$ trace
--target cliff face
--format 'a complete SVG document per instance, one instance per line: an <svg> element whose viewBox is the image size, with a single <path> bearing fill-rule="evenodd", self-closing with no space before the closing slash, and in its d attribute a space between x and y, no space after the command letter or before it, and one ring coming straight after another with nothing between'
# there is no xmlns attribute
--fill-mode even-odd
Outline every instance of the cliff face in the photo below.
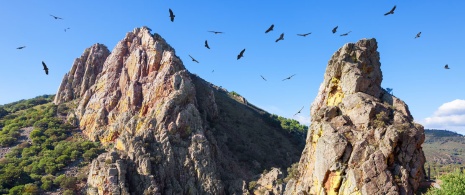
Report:
<svg viewBox="0 0 465 195"><path fill-rule="evenodd" d="M86 49L80 58L78 58L75 60L69 73L65 74L62 82L55 97L54 103L58 104L82 97L87 90L95 83L97 75L102 71L103 64L110 53L106 46L101 44L94 44L94 45Z"/></svg>
<svg viewBox="0 0 465 195"><path fill-rule="evenodd" d="M75 65L63 81L57 94L62 94L55 100L57 104L72 100L79 103L73 114L78 118L80 127L89 138L110 146L110 151L100 155L92 163L88 178L88 194L248 194L247 184L254 176L272 167L287 167L298 159L302 149L296 141L275 122L270 120L269 114L247 103L237 101L225 90L212 85L187 71L173 49L157 34L151 34L149 29L144 27L135 29L119 42L101 66L95 69L92 76L85 75L82 80L89 80L85 87L74 79L69 79L83 63ZM71 90L67 86L81 86ZM275 144L274 140L280 140L280 144Z"/></svg>
<svg viewBox="0 0 465 195"><path fill-rule="evenodd" d="M320 87L319 92L311 108L311 124L306 142L306 146L302 154L298 168L300 175L295 179L288 182L285 194L414 194L420 181L424 178L424 171L423 167L425 159L421 146L425 139L423 127L413 122L413 118L404 102L388 93L380 87L382 79L376 39L368 39L345 45L334 54L328 63L323 82Z"/></svg>

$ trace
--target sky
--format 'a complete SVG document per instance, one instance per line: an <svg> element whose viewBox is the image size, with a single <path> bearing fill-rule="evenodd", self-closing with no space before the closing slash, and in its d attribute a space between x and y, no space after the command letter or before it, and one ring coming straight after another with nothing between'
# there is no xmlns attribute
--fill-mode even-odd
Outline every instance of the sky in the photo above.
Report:
<svg viewBox="0 0 465 195"><path fill-rule="evenodd" d="M194 1L147 1L139 0L89 1L16 0L0 2L0 23L1 29L0 44L0 105L45 94L55 94L65 73L69 71L75 59L81 56L85 49L96 43L103 43L111 50L127 33L138 27L147 26L160 35L173 47L189 71L216 85L241 94L251 103L272 113L297 120L308 125L310 121L310 106L317 94L329 59L344 44L366 38L377 38L383 77L382 86L392 88L395 95L407 103L415 121L431 129L446 129L465 134L465 38L465 17L463 13L465 1L459 0L442 1L384 0L333 1L297 0L280 1L276 0L262 1L239 0L231 1L200 0ZM45 75L41 64L43 60L49 68L49 75ZM176 14L174 23L169 20L169 8ZM393 15L384 16L395 4L397 7ZM236 59L241 49L246 49L243 59ZM271 24L275 24L273 32L264 33ZM275 42L281 33L285 33L284 40ZM188 55L193 55L200 63L193 63ZM209 41L210 51L204 47L205 39ZM312 32L305 38L295 34ZM334 34L330 31L338 25L338 32ZM58 21L49 15L54 15L64 19ZM281 81L287 77L294 74L291 80ZM216 35L209 30L225 32ZM418 32L422 32L419 39L414 38ZM450 70L443 69L445 64L449 64ZM350 31L349 36L338 36ZM21 50L15 49L21 46L27 46ZM304 106L300 114L293 116ZM260 74L268 80L262 80Z"/></svg>

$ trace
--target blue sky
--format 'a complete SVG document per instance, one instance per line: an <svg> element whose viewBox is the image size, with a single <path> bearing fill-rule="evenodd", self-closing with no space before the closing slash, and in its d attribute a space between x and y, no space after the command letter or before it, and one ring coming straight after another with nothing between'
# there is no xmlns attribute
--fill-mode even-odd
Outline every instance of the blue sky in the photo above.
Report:
<svg viewBox="0 0 465 195"><path fill-rule="evenodd" d="M293 118L308 123L310 106L317 94L328 61L334 52L346 43L355 42L363 38L377 38L384 80L382 86L392 88L395 95L407 103L416 121L428 128L449 129L465 134L465 83L463 79L465 74L465 38L465 17L463 13L465 1L415 1L411 0L397 1L316 1L312 0L298 1L248 1L244 0L228 1L199 0L195 1L92 1L88 0L74 1L31 1L3 1L0 5L0 25L2 29L0 51L2 59L0 63L0 104L34 97L38 95L55 93L65 73L69 71L75 58L79 57L85 49L95 43L104 43L111 50L127 33L137 27L147 26L167 40L170 45L176 49L176 53L183 61L187 69L214 84L243 95L248 101L272 113L291 118L304 105L303 112ZM43 74L41 61L45 61L50 69L50 75ZM174 23L169 20L168 8L173 10L176 16ZM398 5L394 15L384 16L394 5ZM271 24L275 25L274 31L267 34L263 33ZM236 60L237 54L246 47L242 60ZM282 42L274 43L281 33L286 33ZM313 33L305 38L295 35L308 32ZM330 33L334 26L339 26L337 34ZM226 33L214 35L209 30L222 31ZM199 64L190 61L188 54L197 59ZM205 40L209 41L210 51L203 46ZM297 74L290 80L280 81L292 74ZM53 19L50 14L65 18L61 20ZM350 36L342 37L338 35L351 31ZM421 38L414 39L415 35L421 31ZM449 64L450 70L443 69L444 64ZM27 46L22 50L16 50L20 46ZM264 76L268 81L263 81L259 75Z"/></svg>

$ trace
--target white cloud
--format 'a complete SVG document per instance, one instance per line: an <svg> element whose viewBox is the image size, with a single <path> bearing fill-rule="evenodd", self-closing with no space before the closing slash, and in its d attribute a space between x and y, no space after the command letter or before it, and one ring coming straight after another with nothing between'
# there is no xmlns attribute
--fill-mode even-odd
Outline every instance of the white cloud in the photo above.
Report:
<svg viewBox="0 0 465 195"><path fill-rule="evenodd" d="M310 116L297 115L292 118L296 120L301 124L309 126L310 124Z"/></svg>
<svg viewBox="0 0 465 195"><path fill-rule="evenodd" d="M455 131L462 134L465 134L465 100L456 99L450 102L445 103L438 108L433 115L433 116L425 118L423 122L425 128L430 129L445 129Z"/></svg>
<svg viewBox="0 0 465 195"><path fill-rule="evenodd" d="M464 100L457 99L450 102L445 103L438 108L434 115L437 116L442 116L461 115L465 115L465 100Z"/></svg>

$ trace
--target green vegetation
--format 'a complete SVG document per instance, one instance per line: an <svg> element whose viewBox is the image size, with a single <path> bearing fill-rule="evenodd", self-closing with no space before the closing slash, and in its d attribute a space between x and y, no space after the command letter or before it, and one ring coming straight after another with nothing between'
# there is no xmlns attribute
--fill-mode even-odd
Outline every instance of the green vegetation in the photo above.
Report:
<svg viewBox="0 0 465 195"><path fill-rule="evenodd" d="M0 119L4 116L5 116L9 113L13 113L17 111L22 110L53 101L54 97L54 95L41 95L43 96L38 96L34 98L26 100L20 100L12 103L1 105L0 106Z"/></svg>
<svg viewBox="0 0 465 195"><path fill-rule="evenodd" d="M231 95L236 96L241 96L241 95L234 91L232 91L228 93Z"/></svg>
<svg viewBox="0 0 465 195"><path fill-rule="evenodd" d="M298 162L293 164L292 163L291 167L287 168L287 176L284 180L285 183L289 182L289 180L294 179L296 179L299 175L300 174L298 168L299 163Z"/></svg>
<svg viewBox="0 0 465 195"><path fill-rule="evenodd" d="M386 125L386 121L390 120L389 119L388 116L386 112L383 111L377 114L376 115L376 119L372 122L374 122L374 127L379 128L385 127Z"/></svg>
<svg viewBox="0 0 465 195"><path fill-rule="evenodd" d="M428 173L428 168L430 171L431 179L435 179L445 174L450 173L459 168L464 167L465 159L465 137L462 135L451 131L443 130L431 130L425 129L425 141L422 146L426 158L425 169Z"/></svg>
<svg viewBox="0 0 465 195"><path fill-rule="evenodd" d="M465 191L465 172L457 170L453 172L440 177L441 181L442 179L441 189L434 188L430 188L426 194L427 195L448 195L463 194Z"/></svg>
<svg viewBox="0 0 465 195"><path fill-rule="evenodd" d="M23 100L13 103L0 106L0 113L9 112L0 118L0 147L11 147L11 150L0 161L0 194L41 194L41 192L53 190L60 187L70 193L77 189L76 184L86 177L71 177L63 175L68 165L73 164L77 165L81 167L86 165L102 151L102 147L97 143L72 137L77 133L74 126L61 120L57 116L58 107L50 102L53 100L53 96L42 96L28 100ZM31 141L27 141L27 134L23 133L25 127L31 131L29 137Z"/></svg>
<svg viewBox="0 0 465 195"><path fill-rule="evenodd" d="M308 130L308 126L304 125L301 125L297 120L285 118L274 114L273 113L270 117L274 120L279 122L281 127L285 130L289 131L288 132L297 134L297 135L302 137L305 139Z"/></svg>

